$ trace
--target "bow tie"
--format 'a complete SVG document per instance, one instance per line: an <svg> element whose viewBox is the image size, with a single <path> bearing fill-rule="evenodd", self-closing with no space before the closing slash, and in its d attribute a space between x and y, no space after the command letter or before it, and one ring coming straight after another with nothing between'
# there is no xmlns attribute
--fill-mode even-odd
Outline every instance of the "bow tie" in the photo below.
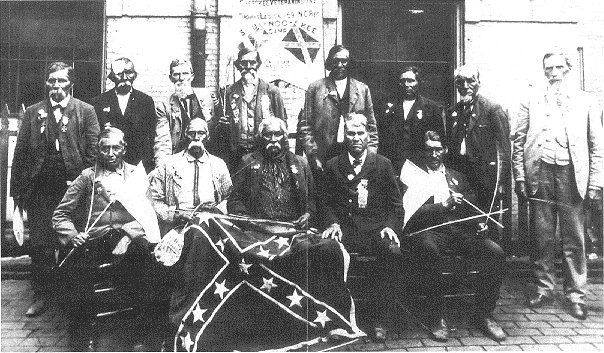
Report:
<svg viewBox="0 0 604 353"><path fill-rule="evenodd" d="M354 167L360 166L362 164L362 160L360 159L354 159L352 165Z"/></svg>

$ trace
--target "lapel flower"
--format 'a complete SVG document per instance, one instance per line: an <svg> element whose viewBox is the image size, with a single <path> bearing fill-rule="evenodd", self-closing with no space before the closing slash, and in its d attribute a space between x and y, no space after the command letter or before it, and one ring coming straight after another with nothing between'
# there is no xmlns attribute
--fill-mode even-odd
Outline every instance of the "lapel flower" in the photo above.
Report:
<svg viewBox="0 0 604 353"><path fill-rule="evenodd" d="M47 118L48 114L44 109L41 109L38 111L38 115L37 119L40 123L41 121L40 131L41 135L45 131L47 123Z"/></svg>
<svg viewBox="0 0 604 353"><path fill-rule="evenodd" d="M108 105L107 107L103 108L103 112L109 113L110 112L110 108Z"/></svg>
<svg viewBox="0 0 604 353"><path fill-rule="evenodd" d="M457 117L458 115L457 111L453 111L451 115L453 117Z"/></svg>
<svg viewBox="0 0 604 353"><path fill-rule="evenodd" d="M348 174L347 177L349 181L352 181L354 179L354 175L352 174Z"/></svg>
<svg viewBox="0 0 604 353"><path fill-rule="evenodd" d="M290 168L292 173L294 174L298 174L298 170L296 166L292 164Z"/></svg>
<svg viewBox="0 0 604 353"><path fill-rule="evenodd" d="M385 112L386 114L390 113L392 106L393 108L393 103L388 102L387 104L387 108Z"/></svg>
<svg viewBox="0 0 604 353"><path fill-rule="evenodd" d="M255 163L251 165L251 169L254 170L258 170L260 169L260 165L257 163Z"/></svg>
<svg viewBox="0 0 604 353"><path fill-rule="evenodd" d="M451 183L456 186L459 184L458 180L452 177L451 179Z"/></svg>
<svg viewBox="0 0 604 353"><path fill-rule="evenodd" d="M423 113L422 110L418 110L417 113L417 117L420 121L423 117Z"/></svg>

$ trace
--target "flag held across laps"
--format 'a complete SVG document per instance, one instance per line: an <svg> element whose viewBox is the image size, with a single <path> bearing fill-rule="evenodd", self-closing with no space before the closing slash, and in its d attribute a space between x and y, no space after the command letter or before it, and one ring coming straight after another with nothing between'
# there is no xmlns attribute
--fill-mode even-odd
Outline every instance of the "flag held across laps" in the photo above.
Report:
<svg viewBox="0 0 604 353"><path fill-rule="evenodd" d="M199 222L187 231L191 244L186 254L182 291L172 303L171 320L180 323L174 341L174 349L182 351L231 350L302 349L312 345L314 349L328 348L331 343L326 342L327 332L336 333L350 342L365 334L356 327L353 312L336 309L336 305L320 300L316 293L309 293L307 281L311 281L312 274L308 274L309 269L304 266L309 251L301 251L294 245L315 235L281 227L271 227L247 221L229 220L209 217L206 222ZM350 302L350 295L345 299Z"/></svg>

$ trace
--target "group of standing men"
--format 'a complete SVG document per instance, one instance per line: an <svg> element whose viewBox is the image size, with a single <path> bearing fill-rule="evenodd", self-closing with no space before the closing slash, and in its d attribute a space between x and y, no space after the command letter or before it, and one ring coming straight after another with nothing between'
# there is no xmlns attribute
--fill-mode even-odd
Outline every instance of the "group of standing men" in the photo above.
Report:
<svg viewBox="0 0 604 353"><path fill-rule="evenodd" d="M551 300L554 283L555 229L557 216L560 222L564 258L568 269L564 289L573 317L586 318L585 300L586 269L582 201L588 199L601 207L603 179L602 113L592 99L567 81L571 65L564 53L547 53L543 60L546 84L521 105L517 127L510 132L509 117L502 107L478 93L480 82L478 70L466 65L455 70L455 85L462 100L447 110L420 94L422 74L417 67L405 67L399 74L399 92L376 118L368 85L350 77L350 53L338 44L330 50L324 66L331 74L309 85L298 124L298 143L307 158L291 154L287 143L286 112L278 88L257 77L262 58L255 49L242 48L235 63L242 78L219 94L190 86L194 76L189 61L177 59L171 62L169 76L176 90L166 101L155 104L152 98L132 87L137 75L132 62L125 57L113 61L109 77L116 87L91 100L92 106L71 96L74 70L63 62L50 64L46 81L48 98L26 109L15 150L11 194L19 208L29 211L34 301L26 315L36 315L43 311L58 240L79 247L87 241L91 215L82 228L73 198L95 196L82 204L97 212L91 203L102 196L106 208L112 211L106 225L118 234L119 243L131 243L130 258L138 259L146 245L137 240L143 232L113 196L130 172L130 166L141 161L150 174L152 199L162 232L191 219L191 211L201 204L218 205L226 201L229 212L290 222L299 228L318 227L323 238L341 242L347 251L377 254L384 267L378 278L380 305L371 321L373 338L381 341L387 337L382 323L396 286L393 279L405 272L400 240L409 246L415 260L431 280L434 296L428 299L433 316L430 329L434 339L446 341L450 332L443 316L442 287L433 265L447 248L477 260L481 272L475 322L488 336L500 342L506 335L490 316L498 299L505 253L489 236L497 223L490 217L504 191L509 172L513 168L517 194L531 203L531 218L538 249L535 256L538 291L527 303L534 308ZM405 168L410 166L423 175L432 192L414 214L404 215L403 197L418 186L405 183ZM464 222L467 217L481 221Z"/></svg>

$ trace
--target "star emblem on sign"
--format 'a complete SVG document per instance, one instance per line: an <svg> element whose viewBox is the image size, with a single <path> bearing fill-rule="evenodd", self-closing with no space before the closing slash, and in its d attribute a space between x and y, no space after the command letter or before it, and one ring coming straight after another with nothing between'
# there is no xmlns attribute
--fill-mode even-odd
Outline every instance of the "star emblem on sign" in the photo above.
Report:
<svg viewBox="0 0 604 353"><path fill-rule="evenodd" d="M295 56L297 59L306 64L310 64L314 61L321 46L320 42L315 39L311 36L304 29L294 26L288 32L282 41L284 48Z"/></svg>
<svg viewBox="0 0 604 353"><path fill-rule="evenodd" d="M296 283L271 268L271 260L278 256L283 256L289 252L290 239L269 234L265 237L255 238L246 238L246 234L231 223L220 219L210 218L207 223L191 226L189 230L193 232L196 243L191 246L205 249L204 256L213 256L208 261L215 265L216 273L209 277L210 281L203 286L190 307L182 318L174 342L174 350L196 351L203 348L204 333L219 311L228 301L238 297L235 293L243 288L247 288L273 303L275 310L283 310L294 320L298 320L305 324L309 330L321 330L317 332L345 327L356 327L345 317L335 309L323 302L318 300Z"/></svg>

